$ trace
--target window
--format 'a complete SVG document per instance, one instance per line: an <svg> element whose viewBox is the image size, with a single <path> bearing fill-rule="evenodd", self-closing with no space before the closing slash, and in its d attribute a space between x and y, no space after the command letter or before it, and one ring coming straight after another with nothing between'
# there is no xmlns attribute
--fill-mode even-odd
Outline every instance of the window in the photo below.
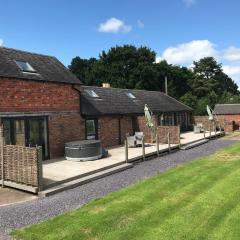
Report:
<svg viewBox="0 0 240 240"><path fill-rule="evenodd" d="M92 90L86 89L85 92L87 92L88 95L94 98L98 98L99 97L96 93L96 92Z"/></svg>
<svg viewBox="0 0 240 240"><path fill-rule="evenodd" d="M126 93L126 94L129 98L133 99L137 98L130 92Z"/></svg>
<svg viewBox="0 0 240 240"><path fill-rule="evenodd" d="M30 72L35 73L36 71L29 63L24 61L18 60L15 61L18 67L24 72Z"/></svg>
<svg viewBox="0 0 240 240"><path fill-rule="evenodd" d="M89 119L91 120L86 120L86 139L97 139L97 120L95 119Z"/></svg>

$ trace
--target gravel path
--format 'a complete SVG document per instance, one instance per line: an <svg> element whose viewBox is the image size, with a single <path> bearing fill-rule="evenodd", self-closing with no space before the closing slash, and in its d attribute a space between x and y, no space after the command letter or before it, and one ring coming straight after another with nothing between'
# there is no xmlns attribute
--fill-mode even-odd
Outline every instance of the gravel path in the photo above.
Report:
<svg viewBox="0 0 240 240"><path fill-rule="evenodd" d="M137 164L132 168L115 174L78 187L55 195L50 197L39 199L24 203L4 207L0 207L0 240L10 239L7 233L13 228L21 227L36 223L76 208L94 199L118 190L136 182L141 179L154 175L159 172L163 172L170 168L172 168L179 164L191 161L199 157L208 155L223 147L230 145L237 141L218 139L217 140L213 140L208 143L186 151L178 151L174 153L157 158L156 158Z"/></svg>

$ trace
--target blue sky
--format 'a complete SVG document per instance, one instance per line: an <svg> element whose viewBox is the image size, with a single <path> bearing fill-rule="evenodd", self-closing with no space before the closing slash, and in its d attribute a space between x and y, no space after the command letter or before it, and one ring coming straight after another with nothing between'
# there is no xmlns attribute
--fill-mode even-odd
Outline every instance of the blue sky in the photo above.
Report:
<svg viewBox="0 0 240 240"><path fill-rule="evenodd" d="M77 55L83 58L96 57L103 50L107 50L112 46L126 44L143 45L151 48L157 52L157 60L166 59L169 63L190 66L193 60L197 60L202 57L211 55L217 58L223 65L224 71L240 84L240 33L239 28L240 16L239 12L240 6L240 1L234 0L165 0L123 0L119 1L95 0L82 1L78 0L43 0L39 1L25 0L1 0L0 27L0 45L30 51L56 56L66 65L70 64L71 59Z"/></svg>

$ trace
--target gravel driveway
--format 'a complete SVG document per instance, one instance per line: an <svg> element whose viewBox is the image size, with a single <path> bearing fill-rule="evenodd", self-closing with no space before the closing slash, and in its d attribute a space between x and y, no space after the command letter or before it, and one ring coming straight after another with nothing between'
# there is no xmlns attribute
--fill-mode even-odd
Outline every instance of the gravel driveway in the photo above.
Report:
<svg viewBox="0 0 240 240"><path fill-rule="evenodd" d="M52 217L76 208L94 199L118 190L136 182L141 179L154 175L159 172L163 172L170 168L172 168L179 164L191 161L199 157L208 155L223 147L230 145L236 142L232 140L227 140L221 139L213 140L208 143L186 151L178 151L174 153L157 158L156 158L137 164L132 168L115 174L78 187L49 197L35 200L28 202L4 207L0 207L0 240L10 239L7 233L13 228L21 227L39 222Z"/></svg>

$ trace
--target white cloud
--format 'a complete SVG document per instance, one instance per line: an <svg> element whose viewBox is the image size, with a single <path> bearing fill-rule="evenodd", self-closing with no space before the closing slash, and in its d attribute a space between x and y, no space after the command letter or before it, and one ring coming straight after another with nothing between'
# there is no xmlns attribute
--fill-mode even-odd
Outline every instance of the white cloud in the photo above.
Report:
<svg viewBox="0 0 240 240"><path fill-rule="evenodd" d="M239 86L240 84L240 65L223 65L223 67L222 67L224 72L230 77L238 83Z"/></svg>
<svg viewBox="0 0 240 240"><path fill-rule="evenodd" d="M3 44L3 41L4 40L0 39L0 48Z"/></svg>
<svg viewBox="0 0 240 240"><path fill-rule="evenodd" d="M164 59L169 63L174 64L184 65L188 65L192 64L193 61L196 61L204 57L211 56L218 58L218 53L215 47L215 44L207 40L194 40L189 42L180 44L175 47L170 47L164 50L161 57L157 57L156 61L159 60L157 61Z"/></svg>
<svg viewBox="0 0 240 240"><path fill-rule="evenodd" d="M125 33L130 32L132 28L131 25L126 25L123 21L116 18L110 18L105 22L100 24L99 28L98 29L99 32L110 33L116 33L121 32Z"/></svg>
<svg viewBox="0 0 240 240"><path fill-rule="evenodd" d="M144 28L144 23L140 20L138 20L137 23L138 28Z"/></svg>
<svg viewBox="0 0 240 240"><path fill-rule="evenodd" d="M184 4L188 7L190 7L196 3L196 0L183 0Z"/></svg>
<svg viewBox="0 0 240 240"><path fill-rule="evenodd" d="M223 58L226 60L231 61L239 61L240 59L240 48L237 48L233 46L230 47L224 50L224 54Z"/></svg>
<svg viewBox="0 0 240 240"><path fill-rule="evenodd" d="M202 58L210 56L214 57L217 61L223 63L222 67L224 72L230 77L240 86L240 48L235 47L231 46L225 49L221 49L217 48L215 44L208 40L195 40L180 44L174 47L169 47L164 50L160 56L156 57L156 63L162 60L166 60L169 64L175 64L188 67L188 68L192 68L193 61L197 61Z"/></svg>

